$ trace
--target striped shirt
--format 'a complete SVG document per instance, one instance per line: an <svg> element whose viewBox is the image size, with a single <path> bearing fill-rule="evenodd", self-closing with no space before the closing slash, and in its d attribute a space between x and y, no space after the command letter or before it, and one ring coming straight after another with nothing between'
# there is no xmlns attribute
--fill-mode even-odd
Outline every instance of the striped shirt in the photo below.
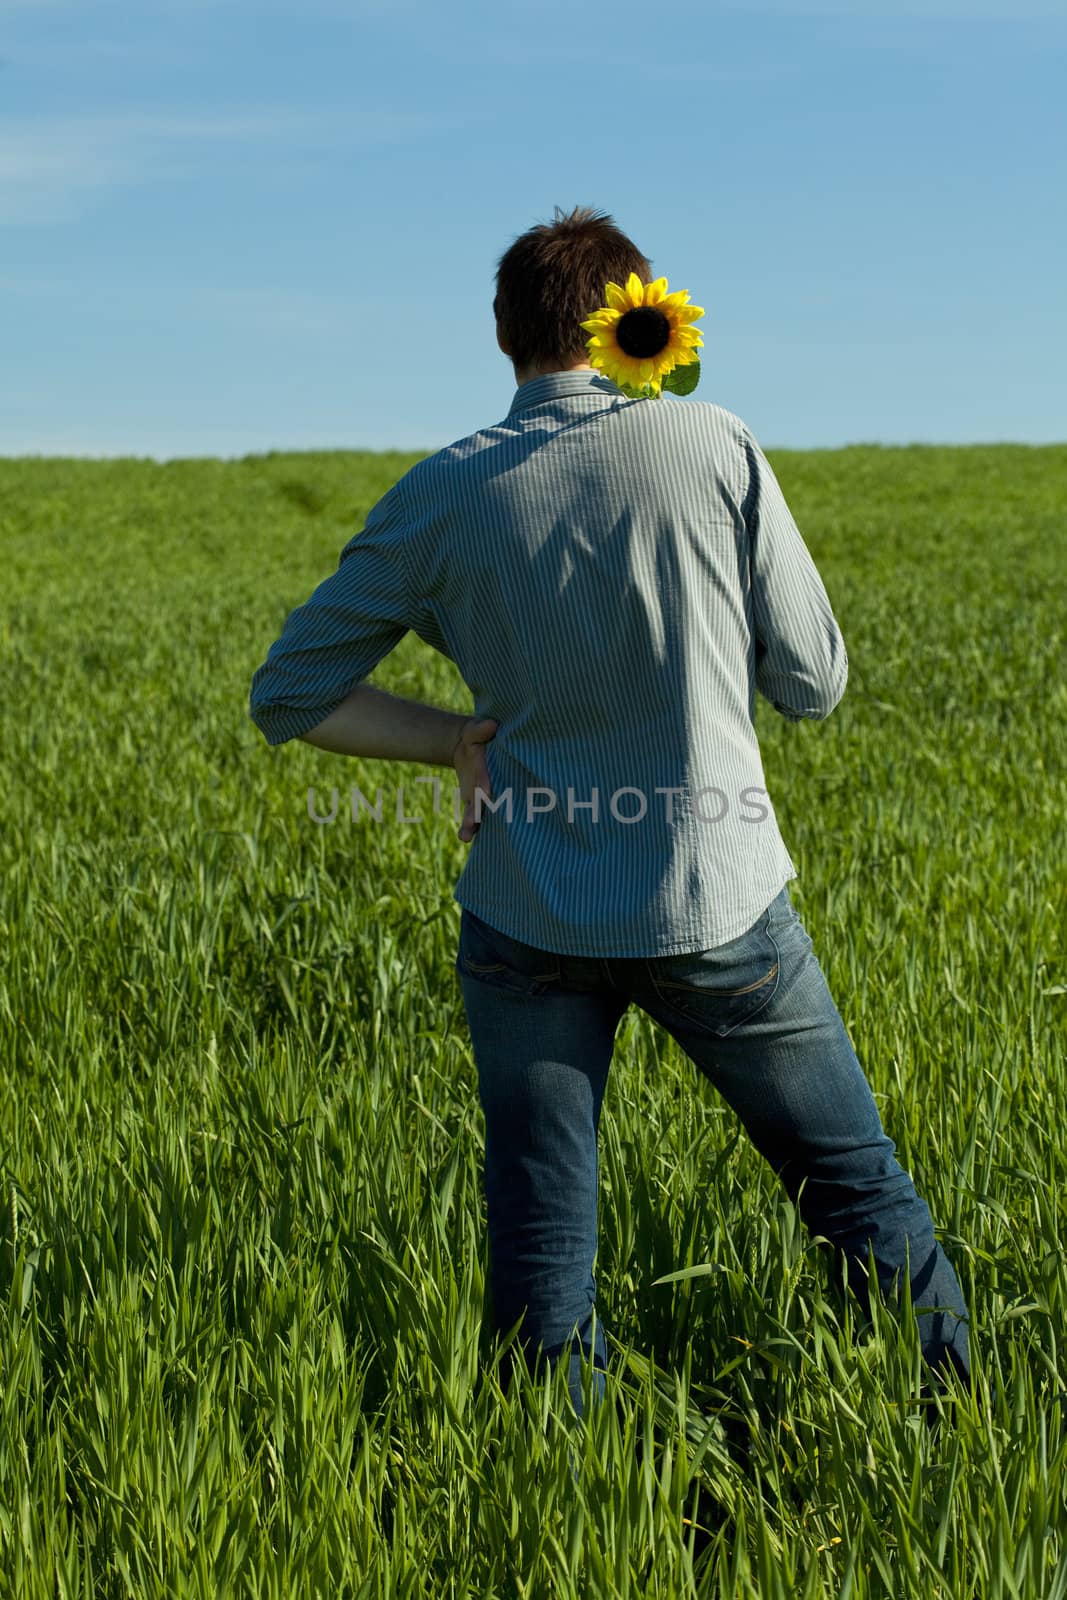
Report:
<svg viewBox="0 0 1067 1600"><path fill-rule="evenodd" d="M826 718L844 694L848 657L825 590L765 455L741 419L715 404L673 397L633 400L595 370L543 374L519 386L506 418L419 461L385 493L341 553L338 567L290 617L252 681L250 715L273 746L313 729L410 630L454 662L473 697L473 715L499 720L486 754L492 790L453 893L456 901L508 936L556 953L609 957L652 957L716 947L745 932L796 872L778 829L752 718L757 690L789 720Z"/></svg>

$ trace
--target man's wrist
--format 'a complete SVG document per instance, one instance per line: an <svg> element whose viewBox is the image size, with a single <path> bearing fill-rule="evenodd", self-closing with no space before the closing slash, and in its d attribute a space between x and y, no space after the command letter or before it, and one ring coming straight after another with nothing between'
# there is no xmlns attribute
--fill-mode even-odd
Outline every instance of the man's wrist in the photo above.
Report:
<svg viewBox="0 0 1067 1600"><path fill-rule="evenodd" d="M459 715L458 722L447 762L441 764L455 766L456 755L462 742L464 730L470 720L467 716Z"/></svg>

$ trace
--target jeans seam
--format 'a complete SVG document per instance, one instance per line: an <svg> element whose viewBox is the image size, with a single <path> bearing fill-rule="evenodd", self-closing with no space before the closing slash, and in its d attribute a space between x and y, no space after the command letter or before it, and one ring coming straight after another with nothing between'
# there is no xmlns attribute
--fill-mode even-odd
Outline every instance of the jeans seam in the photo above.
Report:
<svg viewBox="0 0 1067 1600"><path fill-rule="evenodd" d="M460 956L459 967L473 976L479 977L497 973L507 973L527 984L546 984L556 981L560 978L559 967L546 974L529 974L521 972L505 963L483 964L473 962L465 956Z"/></svg>

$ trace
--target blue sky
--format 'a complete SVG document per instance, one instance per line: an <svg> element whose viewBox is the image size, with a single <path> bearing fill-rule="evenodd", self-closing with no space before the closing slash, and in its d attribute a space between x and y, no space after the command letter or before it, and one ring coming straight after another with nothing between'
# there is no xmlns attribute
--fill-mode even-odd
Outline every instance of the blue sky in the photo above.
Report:
<svg viewBox="0 0 1067 1600"><path fill-rule="evenodd" d="M665 277L706 309L699 395L740 413L766 448L882 443L1067 440L1065 217L1067 15L1058 0L900 0L896 3L616 3L380 0L0 0L0 454L234 456L274 449L434 449L502 417L514 396L514 372L496 347L491 309L495 260L520 231L580 202L609 211Z"/></svg>

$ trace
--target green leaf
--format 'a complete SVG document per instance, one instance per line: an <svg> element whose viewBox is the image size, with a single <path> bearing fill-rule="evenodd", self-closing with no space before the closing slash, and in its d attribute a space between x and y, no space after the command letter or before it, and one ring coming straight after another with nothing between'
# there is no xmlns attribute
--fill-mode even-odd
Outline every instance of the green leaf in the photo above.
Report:
<svg viewBox="0 0 1067 1600"><path fill-rule="evenodd" d="M652 1281L652 1286L682 1281L709 1275L714 1272L727 1270L719 1263L714 1262L710 1263L702 1263L667 1275Z"/></svg>
<svg viewBox="0 0 1067 1600"><path fill-rule="evenodd" d="M677 395L686 395L692 392L697 386L700 376L700 363L698 359L682 367L677 367L662 380L662 388Z"/></svg>
<svg viewBox="0 0 1067 1600"><path fill-rule="evenodd" d="M651 385L633 386L621 381L618 386L627 397L633 399L656 397Z"/></svg>

